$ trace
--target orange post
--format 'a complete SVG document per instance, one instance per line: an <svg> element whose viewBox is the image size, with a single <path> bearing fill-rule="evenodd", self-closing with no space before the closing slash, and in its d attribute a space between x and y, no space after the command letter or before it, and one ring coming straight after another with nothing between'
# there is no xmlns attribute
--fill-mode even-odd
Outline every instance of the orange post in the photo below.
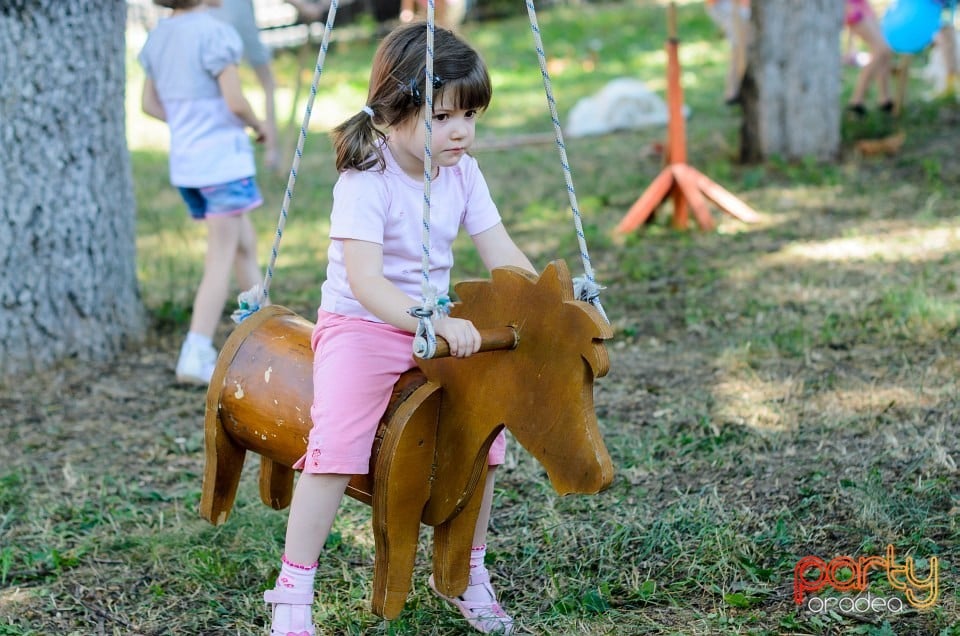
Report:
<svg viewBox="0 0 960 636"><path fill-rule="evenodd" d="M677 229L686 229L688 225L688 206L701 229L710 230L715 226L709 211L707 200L711 201L722 211L744 222L756 222L760 217L755 211L732 194L687 164L685 121L683 114L683 94L680 80L681 72L679 58L675 2L671 2L668 8L668 38L666 43L667 69L668 140L666 146L667 164L642 195L631 207L616 228L616 233L632 232L642 225L669 196L674 204L672 226Z"/></svg>

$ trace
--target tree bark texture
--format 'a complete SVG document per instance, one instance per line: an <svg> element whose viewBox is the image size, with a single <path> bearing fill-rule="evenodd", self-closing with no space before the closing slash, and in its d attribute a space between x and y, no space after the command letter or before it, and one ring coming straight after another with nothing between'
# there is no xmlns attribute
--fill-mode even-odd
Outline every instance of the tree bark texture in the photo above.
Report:
<svg viewBox="0 0 960 636"><path fill-rule="evenodd" d="M40 370L71 357L86 361L109 360L126 345L143 337L145 320L136 280L135 205L125 130L125 4L124 0L1 0L0 5L0 279L0 378Z"/></svg>
<svg viewBox="0 0 960 636"><path fill-rule="evenodd" d="M746 162L758 162L776 155L791 160L807 158L834 160L839 153L841 117L841 61L840 38L845 3L838 0L764 0L752 3L751 27L752 38L748 53L748 65L741 92L743 108L743 125L741 137L741 159Z"/></svg>

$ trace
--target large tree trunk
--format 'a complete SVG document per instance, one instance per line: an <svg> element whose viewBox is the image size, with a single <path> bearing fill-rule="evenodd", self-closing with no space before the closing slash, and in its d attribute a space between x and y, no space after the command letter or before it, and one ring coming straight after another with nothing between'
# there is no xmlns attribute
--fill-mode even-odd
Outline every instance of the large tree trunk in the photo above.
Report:
<svg viewBox="0 0 960 636"><path fill-rule="evenodd" d="M135 262L135 206L125 132L125 0L0 0L0 271L0 378L41 369L67 357L90 361L110 359L130 341L142 338L145 322L137 285Z"/></svg>
<svg viewBox="0 0 960 636"><path fill-rule="evenodd" d="M841 70L840 34L845 3L838 0L764 0L752 2L751 22L753 38L749 48L747 69L741 92L743 103L743 126L741 138L741 160L754 163L775 155L790 159L811 158L828 161L836 158L840 145L841 89Z"/></svg>

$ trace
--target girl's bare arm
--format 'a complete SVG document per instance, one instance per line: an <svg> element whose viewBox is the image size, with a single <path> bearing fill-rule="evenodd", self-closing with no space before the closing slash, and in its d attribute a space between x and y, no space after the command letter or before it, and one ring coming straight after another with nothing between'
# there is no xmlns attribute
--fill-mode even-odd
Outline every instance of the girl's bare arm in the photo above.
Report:
<svg viewBox="0 0 960 636"><path fill-rule="evenodd" d="M254 130L258 142L264 142L269 132L256 115L248 101L244 96L237 66L232 64L224 68L217 79L222 94L229 109L248 126Z"/></svg>
<svg viewBox="0 0 960 636"><path fill-rule="evenodd" d="M165 110L158 96L154 82L148 76L144 82L141 100L141 105L143 112L162 121L166 121L166 117Z"/></svg>
<svg viewBox="0 0 960 636"><path fill-rule="evenodd" d="M537 274L536 270L525 254L515 244L502 223L499 223L491 228L471 237L488 271L498 267L513 265Z"/></svg>

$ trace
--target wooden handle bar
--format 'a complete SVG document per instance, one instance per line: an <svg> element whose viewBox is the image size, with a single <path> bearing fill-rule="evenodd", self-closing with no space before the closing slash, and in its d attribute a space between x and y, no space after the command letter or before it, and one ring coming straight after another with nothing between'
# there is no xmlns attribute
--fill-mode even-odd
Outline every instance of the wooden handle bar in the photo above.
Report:
<svg viewBox="0 0 960 636"><path fill-rule="evenodd" d="M519 342L519 336L516 330L512 327L507 326L480 330L481 340L481 344L479 352L498 350L508 350L516 348ZM432 358L450 357L449 345L443 338L438 336L436 344L436 351Z"/></svg>

